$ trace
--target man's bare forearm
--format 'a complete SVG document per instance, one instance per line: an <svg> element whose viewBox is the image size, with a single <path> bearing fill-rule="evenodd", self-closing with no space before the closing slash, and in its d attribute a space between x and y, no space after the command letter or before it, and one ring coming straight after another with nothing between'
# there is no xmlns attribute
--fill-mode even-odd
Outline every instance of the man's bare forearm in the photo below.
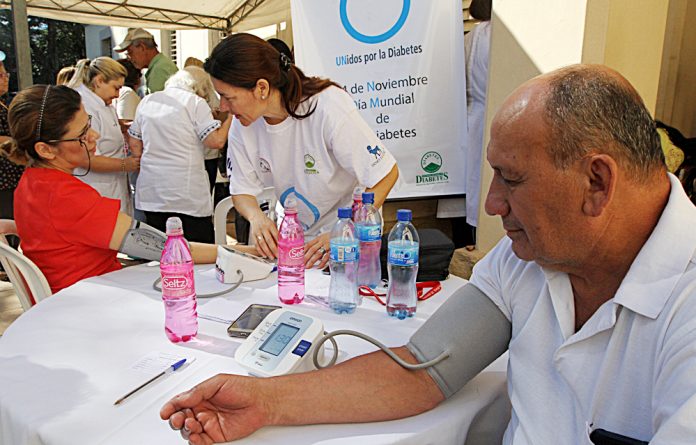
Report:
<svg viewBox="0 0 696 445"><path fill-rule="evenodd" d="M410 371L403 368L380 350L348 361L322 371L286 376L264 381L260 388L264 400L271 401L267 405L270 424L285 425L383 421L411 416L432 409L445 398L426 371ZM418 362L404 346L393 350L402 358L411 363Z"/></svg>

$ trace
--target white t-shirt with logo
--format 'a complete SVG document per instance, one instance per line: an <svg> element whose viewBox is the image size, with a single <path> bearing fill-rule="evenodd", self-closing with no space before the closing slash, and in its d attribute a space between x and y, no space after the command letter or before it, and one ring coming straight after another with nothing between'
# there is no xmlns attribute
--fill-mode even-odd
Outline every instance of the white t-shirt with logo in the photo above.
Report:
<svg viewBox="0 0 696 445"><path fill-rule="evenodd" d="M203 142L208 135L220 127L221 123L213 118L211 110L206 101L192 92L176 87L169 87L164 90L146 96L138 107L135 119L128 130L130 135L143 141L143 151L135 197L136 209L155 212L174 212L199 217L211 216L213 212L208 177L204 167L204 147Z"/></svg>
<svg viewBox="0 0 696 445"><path fill-rule="evenodd" d="M297 198L299 218L305 229L305 236L310 238L330 230L337 220L337 208L351 205L353 188L357 186L373 187L389 173L396 163L394 158L360 115L351 98L344 90L332 86L317 94L299 107L298 114L304 114L309 106L316 106L314 113L305 119L296 119L289 117L277 125L270 125L261 117L245 128L235 119L230 130L227 165L230 179L230 190L233 195L245 194L256 196L266 187L273 186L282 205L290 193L294 192Z"/></svg>

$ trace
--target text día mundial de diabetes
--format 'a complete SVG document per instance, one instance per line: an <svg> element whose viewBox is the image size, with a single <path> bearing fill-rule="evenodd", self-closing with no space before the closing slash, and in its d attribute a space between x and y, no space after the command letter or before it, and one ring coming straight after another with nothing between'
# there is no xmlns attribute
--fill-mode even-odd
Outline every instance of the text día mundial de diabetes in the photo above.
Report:
<svg viewBox="0 0 696 445"><path fill-rule="evenodd" d="M359 110L387 108L404 105L413 105L415 101L414 87L428 86L428 76L409 76L397 79L366 80L362 83L355 83L351 85L344 85L344 89L352 95L356 106ZM335 57L337 66L361 63L366 64L374 60L384 59L422 53L422 45L401 45L393 47L382 49L359 55L352 54ZM412 138L417 136L416 128L406 129L378 129L374 131L381 140ZM390 115L382 112L375 119L376 124L385 125L390 123ZM411 91L407 93L396 91L402 88L407 88ZM363 99L360 95L376 93L368 98Z"/></svg>

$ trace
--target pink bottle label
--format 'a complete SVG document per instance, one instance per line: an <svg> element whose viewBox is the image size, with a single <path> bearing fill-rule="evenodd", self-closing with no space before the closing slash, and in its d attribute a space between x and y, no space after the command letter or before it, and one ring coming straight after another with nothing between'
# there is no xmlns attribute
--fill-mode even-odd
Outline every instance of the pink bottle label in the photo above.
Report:
<svg viewBox="0 0 696 445"><path fill-rule="evenodd" d="M303 259L304 257L304 246L300 246L298 247L294 247L290 249L288 253L288 257L293 260Z"/></svg>
<svg viewBox="0 0 696 445"><path fill-rule="evenodd" d="M162 285L165 290L170 290L174 291L179 290L183 290L191 286L190 280L184 276L168 276L163 278Z"/></svg>

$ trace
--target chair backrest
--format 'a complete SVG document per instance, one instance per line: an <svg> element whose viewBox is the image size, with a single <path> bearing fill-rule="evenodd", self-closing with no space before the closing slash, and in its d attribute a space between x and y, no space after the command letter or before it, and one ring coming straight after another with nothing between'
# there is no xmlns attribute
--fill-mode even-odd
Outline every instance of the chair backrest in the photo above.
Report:
<svg viewBox="0 0 696 445"><path fill-rule="evenodd" d="M22 308L26 311L36 302L43 300L52 294L49 284L42 272L32 261L9 245L5 236L7 234L16 234L16 227L13 220L0 220L0 261L11 282L20 301Z"/></svg>
<svg viewBox="0 0 696 445"><path fill-rule="evenodd" d="M215 244L226 244L226 230L227 216L229 212L233 207L232 197L227 197L218 202L215 208L213 217L214 225L214 230ZM274 214L277 202L277 200L274 187L266 187L257 197L257 202L268 201L270 211ZM255 240L254 234L250 232L249 239L249 245L254 245L253 240Z"/></svg>

